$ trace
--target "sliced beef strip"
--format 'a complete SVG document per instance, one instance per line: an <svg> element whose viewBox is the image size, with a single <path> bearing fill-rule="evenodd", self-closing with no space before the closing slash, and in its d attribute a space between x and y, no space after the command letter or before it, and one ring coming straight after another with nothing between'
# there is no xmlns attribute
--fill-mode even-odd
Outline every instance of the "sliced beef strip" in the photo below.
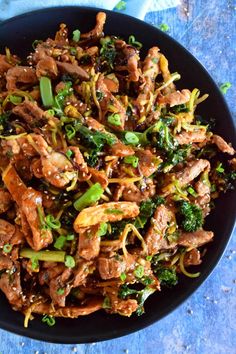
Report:
<svg viewBox="0 0 236 354"><path fill-rule="evenodd" d="M168 94L164 96L159 96L157 100L158 103L161 104L169 104L171 108L172 107L178 105L184 104L188 102L190 98L191 93L189 90L185 89L184 90L173 92Z"/></svg>
<svg viewBox="0 0 236 354"><path fill-rule="evenodd" d="M34 313L43 314L47 314L55 317L76 318L80 316L85 316L90 314L101 309L102 309L103 299L104 298L98 297L92 297L94 298L90 299L80 306L66 306L62 308L56 309L49 304L47 303L40 303L33 307L33 311Z"/></svg>
<svg viewBox="0 0 236 354"><path fill-rule="evenodd" d="M139 213L139 208L136 203L128 202L110 202L99 205L83 209L78 215L74 222L74 230L77 232L80 228L89 227L97 224L100 222L112 222L119 221L123 219L131 218L136 217ZM115 212L114 210L119 210Z"/></svg>
<svg viewBox="0 0 236 354"><path fill-rule="evenodd" d="M63 271L63 273L56 277L51 280L49 286L50 292L50 296L52 300L54 305L57 305L61 307L65 307L66 297L70 292L71 291L72 283L70 282L69 281L73 275L73 272L71 268L68 268Z"/></svg>
<svg viewBox="0 0 236 354"><path fill-rule="evenodd" d="M12 69L12 65L7 61L7 59L6 55L1 55L0 53L0 79L11 67Z"/></svg>
<svg viewBox="0 0 236 354"><path fill-rule="evenodd" d="M20 279L20 266L18 262L15 262L12 268L1 275L0 280L0 288L3 292L7 298L9 302L13 307L13 309L19 310L22 306L23 302L22 295L22 291Z"/></svg>
<svg viewBox="0 0 236 354"><path fill-rule="evenodd" d="M106 280L109 279L116 278L120 277L121 273L125 271L126 267L126 262L125 262L123 257L120 256L120 259L116 259L115 257L111 258L101 257L98 258L98 270L100 275L102 279Z"/></svg>
<svg viewBox="0 0 236 354"><path fill-rule="evenodd" d="M90 228L84 229L80 229L79 234L78 255L87 260L90 260L95 258L99 255L100 247L100 237L98 234L98 232L100 228L100 224L96 224L98 225L95 225Z"/></svg>
<svg viewBox="0 0 236 354"><path fill-rule="evenodd" d="M58 73L57 65L55 59L49 56L45 56L45 58L40 59L37 64L36 67L36 74L38 78L41 78L42 76L46 76L51 78L54 79L57 77Z"/></svg>
<svg viewBox="0 0 236 354"><path fill-rule="evenodd" d="M118 189L122 189L120 193L120 197L119 192L117 189L115 196L118 196L120 198L116 200L122 199L126 201L135 202L138 204L141 202L151 198L156 194L156 187L153 182L152 180L147 180L144 187L140 188L137 187L134 183L130 183L126 185L121 185L116 188Z"/></svg>
<svg viewBox="0 0 236 354"><path fill-rule="evenodd" d="M204 142L207 138L206 135L206 131L203 129L195 131L183 131L175 136L175 138L178 142L181 145L195 143L200 143Z"/></svg>
<svg viewBox="0 0 236 354"><path fill-rule="evenodd" d="M221 137L217 135L213 135L212 137L212 141L218 148L218 149L224 153L229 153L227 154L234 155L235 153L235 151L233 147L229 144Z"/></svg>
<svg viewBox="0 0 236 354"><path fill-rule="evenodd" d="M45 124L46 120L47 120L44 111L39 107L38 106L36 102L33 102L26 100L24 102L14 107L12 111L14 114L22 118L28 124L33 127L37 127L40 124Z"/></svg>
<svg viewBox="0 0 236 354"><path fill-rule="evenodd" d="M184 259L184 265L186 266L197 265L201 264L201 255L199 250L195 248L185 254Z"/></svg>
<svg viewBox="0 0 236 354"><path fill-rule="evenodd" d="M8 244L10 240L13 236L15 232L16 229L15 226L6 221L2 219L0 219L0 245L1 247L5 245L3 244Z"/></svg>
<svg viewBox="0 0 236 354"><path fill-rule="evenodd" d="M123 157L128 156L134 155L135 151L134 150L131 146L126 145L119 141L109 147L108 152L110 154L113 156Z"/></svg>
<svg viewBox="0 0 236 354"><path fill-rule="evenodd" d="M180 235L178 239L178 245L188 247L199 247L213 240L214 234L212 231L206 231L201 229L191 233L183 232Z"/></svg>
<svg viewBox="0 0 236 354"><path fill-rule="evenodd" d="M72 78L76 79L80 79L84 81L88 81L89 80L89 76L87 72L79 66L77 64L65 63L64 63L57 61L57 66L60 72L65 74L69 74Z"/></svg>
<svg viewBox="0 0 236 354"><path fill-rule="evenodd" d="M12 200L11 196L9 192L2 188L0 188L0 214L1 214L7 211L10 207L12 203Z"/></svg>
<svg viewBox="0 0 236 354"><path fill-rule="evenodd" d="M7 82L6 87L8 91L13 91L17 89L17 84L27 84L32 86L38 83L38 79L36 75L35 69L27 66L14 66L16 67L10 68L7 72L6 76L6 80Z"/></svg>
<svg viewBox="0 0 236 354"><path fill-rule="evenodd" d="M53 237L51 231L46 229L43 229L40 223L39 212L39 208L44 217L44 213L42 205L42 194L30 187L29 187L22 197L22 211L25 216L32 233L32 238L30 241L29 237L27 240L32 248L37 251L48 246L53 240Z"/></svg>
<svg viewBox="0 0 236 354"><path fill-rule="evenodd" d="M169 244L164 237L167 230L169 224L172 219L172 212L166 207L167 206L161 205L156 208L155 212L151 221L151 225L148 230L145 236L145 240L148 248L148 254L152 255L157 253L160 249L166 249L175 247L176 243Z"/></svg>
<svg viewBox="0 0 236 354"><path fill-rule="evenodd" d="M100 171L90 167L89 170L89 171L91 175L91 181L94 183L100 183L103 189L106 189L108 185L108 178L105 172L104 171Z"/></svg>

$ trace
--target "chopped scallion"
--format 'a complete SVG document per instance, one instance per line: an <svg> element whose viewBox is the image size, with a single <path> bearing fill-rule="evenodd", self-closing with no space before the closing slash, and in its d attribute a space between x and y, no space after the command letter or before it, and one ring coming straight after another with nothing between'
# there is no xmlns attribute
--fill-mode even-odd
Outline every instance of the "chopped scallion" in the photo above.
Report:
<svg viewBox="0 0 236 354"><path fill-rule="evenodd" d="M53 215L49 214L45 217L45 221L47 225L50 229L59 229L61 226L61 224L59 220L55 219Z"/></svg>
<svg viewBox="0 0 236 354"><path fill-rule="evenodd" d="M67 239L65 236L61 235L56 239L56 240L54 244L54 248L59 249L57 250L61 250L64 246Z"/></svg>
<svg viewBox="0 0 236 354"><path fill-rule="evenodd" d="M121 126L121 122L120 115L117 113L115 113L109 116L108 116L107 120L108 122L109 123L115 126Z"/></svg>
<svg viewBox="0 0 236 354"><path fill-rule="evenodd" d="M3 251L4 253L8 253L11 252L12 248L12 245L10 244L5 244L3 247Z"/></svg>
<svg viewBox="0 0 236 354"><path fill-rule="evenodd" d="M229 89L232 85L230 82L226 82L220 85L220 91L224 94L226 94Z"/></svg>
<svg viewBox="0 0 236 354"><path fill-rule="evenodd" d="M139 165L138 164L139 158L135 156L126 156L124 159L124 161L125 163L130 164L135 168Z"/></svg>
<svg viewBox="0 0 236 354"><path fill-rule="evenodd" d="M41 77L40 80L40 92L42 101L44 106L46 107L50 107L53 105L54 101L52 90L52 87L50 78L46 77Z"/></svg>
<svg viewBox="0 0 236 354"><path fill-rule="evenodd" d="M78 42L79 42L81 33L80 30L77 29L73 31L73 41Z"/></svg>
<svg viewBox="0 0 236 354"><path fill-rule="evenodd" d="M74 208L78 211L80 211L85 208L97 202L100 198L104 191L100 184L98 183L96 183L90 187L81 197L74 202Z"/></svg>
<svg viewBox="0 0 236 354"><path fill-rule="evenodd" d="M56 322L54 317L49 315L45 315L42 319L42 322L47 324L47 325L51 327L55 325Z"/></svg>
<svg viewBox="0 0 236 354"><path fill-rule="evenodd" d="M66 255L65 260L65 266L69 268L74 268L75 266L75 261L73 257L69 255Z"/></svg>
<svg viewBox="0 0 236 354"><path fill-rule="evenodd" d="M126 8L126 1L119 1L115 7L115 9L119 10L120 11L127 9Z"/></svg>
<svg viewBox="0 0 236 354"><path fill-rule="evenodd" d="M137 145L139 143L139 139L137 135L134 133L130 132L126 132L125 135L125 139L129 144L133 145Z"/></svg>
<svg viewBox="0 0 236 354"><path fill-rule="evenodd" d="M106 235L108 227L108 224L104 222L103 221L100 225L100 227L98 231L98 236L100 237Z"/></svg>
<svg viewBox="0 0 236 354"><path fill-rule="evenodd" d="M124 282L126 279L126 275L123 271L120 276L121 281Z"/></svg>

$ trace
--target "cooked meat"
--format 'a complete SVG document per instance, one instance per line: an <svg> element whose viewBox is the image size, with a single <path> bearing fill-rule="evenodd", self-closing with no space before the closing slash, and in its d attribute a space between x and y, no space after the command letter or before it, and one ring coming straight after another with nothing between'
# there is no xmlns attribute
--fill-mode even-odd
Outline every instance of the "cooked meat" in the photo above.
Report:
<svg viewBox="0 0 236 354"><path fill-rule="evenodd" d="M57 64L55 60L51 57L49 56L47 56L42 59L39 60L36 66L36 74L38 78L41 78L42 76L46 76L51 78L54 79L57 77L58 73Z"/></svg>
<svg viewBox="0 0 236 354"><path fill-rule="evenodd" d="M171 222L172 218L172 214L170 210L166 207L163 205L161 205L157 207L151 222L151 225L148 230L145 237L145 240L147 244L149 254L152 255L156 254L160 249L164 249L169 248L167 243L164 237L170 222ZM174 243L171 247L175 246Z"/></svg>
<svg viewBox="0 0 236 354"><path fill-rule="evenodd" d="M137 300L134 299L122 300L116 297L111 295L110 297L111 301L111 311L115 313L119 313L120 315L129 317L133 314L132 313L136 311L138 307L138 303Z"/></svg>
<svg viewBox="0 0 236 354"><path fill-rule="evenodd" d="M125 41L119 39L115 41L115 45L118 50L118 51L122 51L124 57L123 59L125 63L128 63L125 65L120 67L120 68L116 66L116 70L127 70L129 73L129 80L135 82L139 81L139 70L138 68L139 56L136 49L130 45L127 45Z"/></svg>
<svg viewBox="0 0 236 354"><path fill-rule="evenodd" d="M234 156L235 152L234 148L227 143L223 138L218 135L213 135L212 138L212 143L216 144L219 150L223 152Z"/></svg>
<svg viewBox="0 0 236 354"><path fill-rule="evenodd" d="M176 134L175 138L178 142L181 145L193 143L200 143L204 142L207 138L206 135L206 131L203 129L195 131L183 131L177 135Z"/></svg>
<svg viewBox="0 0 236 354"><path fill-rule="evenodd" d="M210 194L210 186L205 183L201 181L197 181L195 185L195 189L198 195L200 196L204 196L206 194Z"/></svg>
<svg viewBox="0 0 236 354"><path fill-rule="evenodd" d="M86 33L81 34L81 39L84 40L92 40L92 39L101 37L103 34L103 29L106 19L106 14L103 12L98 12L96 16L96 26L90 31Z"/></svg>
<svg viewBox="0 0 236 354"><path fill-rule="evenodd" d="M38 304L33 307L33 311L34 313L43 314L47 313L48 314L55 317L78 318L76 317L88 315L92 313L101 309L102 308L103 300L102 298L93 298L85 303L84 305L78 306L67 306L63 308L56 309L51 306L51 305L46 303L42 303Z"/></svg>
<svg viewBox="0 0 236 354"><path fill-rule="evenodd" d="M173 174L174 179L179 182L178 183L179 187L183 187L187 185L200 175L200 173L206 170L206 171L210 169L210 164L208 160L200 159L195 159L197 160L190 161L187 166L183 170ZM165 195L167 195L173 191L174 191L174 188L172 184L169 184L161 189Z"/></svg>
<svg viewBox="0 0 236 354"><path fill-rule="evenodd" d="M164 96L159 96L158 99L158 103L161 104L169 104L171 108L172 107L178 105L184 104L188 102L189 101L191 92L189 90L185 89L183 90L170 93Z"/></svg>
<svg viewBox="0 0 236 354"><path fill-rule="evenodd" d="M114 258L115 257L111 258L99 257L98 260L98 270L100 275L102 279L106 280L109 279L116 278L120 277L121 273L123 273L125 271L126 267L126 263L123 258L124 257L118 257L118 259Z"/></svg>
<svg viewBox="0 0 236 354"><path fill-rule="evenodd" d="M161 161L160 160L160 159L149 150L148 149L144 150L138 149L135 154L139 159L138 163L139 169L141 173L144 177L148 177L152 175L157 169L157 168Z"/></svg>
<svg viewBox="0 0 236 354"><path fill-rule="evenodd" d="M109 91L105 83L104 82L104 76L100 74L96 87L97 91L101 92L102 97L100 101L100 106L102 113L102 123L103 123L109 126L114 130L120 131L125 129L124 128L126 117L126 111L124 107L120 101ZM114 107L115 111L116 116L118 120L115 124L113 124L109 121L109 117L113 115L114 111L110 111L110 105L112 101L112 107Z"/></svg>
<svg viewBox="0 0 236 354"><path fill-rule="evenodd" d="M10 193L7 191L1 188L0 189L0 214L1 214L7 211L10 207L12 203L12 199Z"/></svg>
<svg viewBox="0 0 236 354"><path fill-rule="evenodd" d="M2 177L3 181L4 182L6 187L10 193L12 197L12 199L16 202L18 206L21 206L22 202L22 198L23 194L27 191L27 187L26 186L20 178L16 171L12 165L9 165L5 170L3 173Z"/></svg>
<svg viewBox="0 0 236 354"><path fill-rule="evenodd" d="M22 210L25 216L31 230L32 234L32 239L27 237L28 244L29 243L33 249L37 251L48 246L53 240L52 234L50 230L46 228L44 224L42 225L41 217L44 218L44 211L42 205L42 194L30 187L26 191L22 196Z"/></svg>
<svg viewBox="0 0 236 354"><path fill-rule="evenodd" d="M123 185L119 187L117 187L118 189L121 188L120 195L117 200L121 199L121 198L126 201L135 202L139 204L141 202L151 198L156 194L156 187L151 179L145 181L145 183L140 190L135 184L131 183L127 185Z"/></svg>
<svg viewBox="0 0 236 354"><path fill-rule="evenodd" d="M88 274L94 270L93 266L92 268L93 262L91 261L78 260L76 267L73 270L74 277L73 282L73 287L77 287L85 284L87 276L90 275Z"/></svg>
<svg viewBox="0 0 236 354"><path fill-rule="evenodd" d="M52 263L53 266L44 269L43 268L39 274L39 283L40 285L49 284L51 280L58 277L65 269L65 268L64 264L57 263L55 264Z"/></svg>
<svg viewBox="0 0 236 354"><path fill-rule="evenodd" d="M16 66L12 68L10 68L7 72L6 76L6 80L7 82L6 87L8 91L13 91L17 89L17 84L27 84L32 86L36 84L38 81L36 74L35 69L27 66Z"/></svg>
<svg viewBox="0 0 236 354"><path fill-rule="evenodd" d="M198 249L195 248L185 254L184 259L184 265L187 266L193 265L197 265L201 264L201 255Z"/></svg>
<svg viewBox="0 0 236 354"><path fill-rule="evenodd" d="M46 122L46 118L44 112L40 107L38 107L37 103L25 100L23 103L16 106L12 110L14 114L22 118L28 124L33 127L37 127L40 123L41 125Z"/></svg>
<svg viewBox="0 0 236 354"><path fill-rule="evenodd" d="M11 259L10 261L10 258L6 256L1 254L0 257L0 271L7 270L11 269L13 267L13 263Z"/></svg>
<svg viewBox="0 0 236 354"><path fill-rule="evenodd" d="M6 55L1 55L0 53L0 79L11 67L12 69L12 65L7 61L7 59Z"/></svg>
<svg viewBox="0 0 236 354"><path fill-rule="evenodd" d="M99 171L95 169L90 167L89 170L89 171L91 175L91 181L94 183L100 183L103 189L106 189L108 185L108 179L106 173L103 171Z"/></svg>
<svg viewBox="0 0 236 354"><path fill-rule="evenodd" d="M90 260L95 258L99 255L100 247L100 237L98 233L100 229L100 224L98 224L90 228L85 229L81 229L79 233L78 255L87 260Z"/></svg>
<svg viewBox="0 0 236 354"><path fill-rule="evenodd" d="M22 291L20 279L20 266L18 262L17 261L14 265L14 266L10 272L6 272L2 274L1 273L0 282L0 288L3 292L14 309L19 310L22 306L23 301L22 296Z"/></svg>
<svg viewBox="0 0 236 354"><path fill-rule="evenodd" d="M105 203L101 205L96 206L83 209L78 215L74 223L74 228L76 232L81 228L85 227L89 227L94 225L100 222L111 222L118 221L123 219L136 217L139 213L139 209L136 203L128 202L112 202L108 203Z"/></svg>
<svg viewBox="0 0 236 354"><path fill-rule="evenodd" d="M2 219L0 219L0 246L5 246L3 245L9 243L10 240L13 235L14 235L15 231L15 226L6 221Z"/></svg>
<svg viewBox="0 0 236 354"><path fill-rule="evenodd" d="M87 72L79 66L77 64L65 63L64 63L57 61L56 63L58 68L60 72L64 74L68 74L75 79L80 79L84 81L85 81L89 80L89 76Z"/></svg>
<svg viewBox="0 0 236 354"><path fill-rule="evenodd" d="M108 152L113 156L117 156L122 157L134 155L135 152L134 151L132 147L124 144L122 142L118 141L118 142L114 144L110 147L109 148Z"/></svg>
<svg viewBox="0 0 236 354"><path fill-rule="evenodd" d="M72 275L72 268L68 268L63 271L63 273L56 277L51 280L49 286L50 296L54 305L57 305L61 307L65 307L66 296L70 293L71 287L71 285L69 281Z"/></svg>
<svg viewBox="0 0 236 354"><path fill-rule="evenodd" d="M193 246L197 248L213 240L214 234L212 231L198 230L197 231L190 233L185 232L181 233L178 239L178 244L182 246L188 247L192 247Z"/></svg>

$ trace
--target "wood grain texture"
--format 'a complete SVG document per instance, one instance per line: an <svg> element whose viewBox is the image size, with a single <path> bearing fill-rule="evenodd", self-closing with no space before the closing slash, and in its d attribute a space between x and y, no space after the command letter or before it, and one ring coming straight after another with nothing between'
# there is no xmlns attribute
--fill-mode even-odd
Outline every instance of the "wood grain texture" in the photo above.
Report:
<svg viewBox="0 0 236 354"><path fill-rule="evenodd" d="M69 353L90 354L178 354L182 353L193 354L232 354L236 353L236 323L235 319L236 313L236 241L234 236L229 244L226 253L213 273L191 298L171 314L159 322L137 333L121 338L91 345L54 345L23 338L0 330L0 353L5 354L24 354L28 353L49 354ZM236 120L235 104L236 100L235 82L236 74L235 58L236 28L236 5L235 1L217 0L208 1L198 0L184 0L179 8L148 14L144 20L155 25L166 23L170 26L169 34L186 47L192 54L196 56L207 69L218 84L229 81L235 84L228 92L226 99Z"/></svg>

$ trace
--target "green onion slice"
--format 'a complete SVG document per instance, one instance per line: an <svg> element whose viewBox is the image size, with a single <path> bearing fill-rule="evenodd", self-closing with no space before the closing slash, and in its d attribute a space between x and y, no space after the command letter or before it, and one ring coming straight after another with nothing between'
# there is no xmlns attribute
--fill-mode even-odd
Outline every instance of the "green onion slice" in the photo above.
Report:
<svg viewBox="0 0 236 354"><path fill-rule="evenodd" d="M5 244L3 247L3 251L4 253L8 253L11 252L12 248L12 245L10 244Z"/></svg>
<svg viewBox="0 0 236 354"><path fill-rule="evenodd" d="M65 260L65 266L69 268L74 268L75 266L75 261L73 257L69 255L66 255Z"/></svg>
<svg viewBox="0 0 236 354"><path fill-rule="evenodd" d="M122 123L121 122L120 115L117 113L115 113L113 114L109 116L108 116L107 120L109 124L110 123L112 125L117 126L121 126Z"/></svg>
<svg viewBox="0 0 236 354"><path fill-rule="evenodd" d="M59 220L55 219L53 215L49 214L45 217L45 221L48 227L52 229L59 229L61 226L61 224Z"/></svg>
<svg viewBox="0 0 236 354"><path fill-rule="evenodd" d="M64 263L65 259L65 252L63 251L51 251L47 250L39 251L35 251L29 248L23 248L20 252L20 256L24 258L34 259L34 258L40 261L56 262L60 262Z"/></svg>
<svg viewBox="0 0 236 354"><path fill-rule="evenodd" d="M138 164L139 158L135 156L126 156L124 159L124 161L125 163L130 164L135 168L139 165Z"/></svg>
<svg viewBox="0 0 236 354"><path fill-rule="evenodd" d="M40 92L42 101L44 106L46 107L50 107L53 105L54 101L52 90L52 87L50 78L46 77L41 77L40 80Z"/></svg>
<svg viewBox="0 0 236 354"><path fill-rule="evenodd" d="M81 197L74 202L74 208L78 211L80 211L85 208L97 202L100 198L104 191L100 184L98 183L96 183L90 187Z"/></svg>
<svg viewBox="0 0 236 354"><path fill-rule="evenodd" d="M77 29L73 31L73 41L78 42L79 42L81 33L80 30Z"/></svg>

